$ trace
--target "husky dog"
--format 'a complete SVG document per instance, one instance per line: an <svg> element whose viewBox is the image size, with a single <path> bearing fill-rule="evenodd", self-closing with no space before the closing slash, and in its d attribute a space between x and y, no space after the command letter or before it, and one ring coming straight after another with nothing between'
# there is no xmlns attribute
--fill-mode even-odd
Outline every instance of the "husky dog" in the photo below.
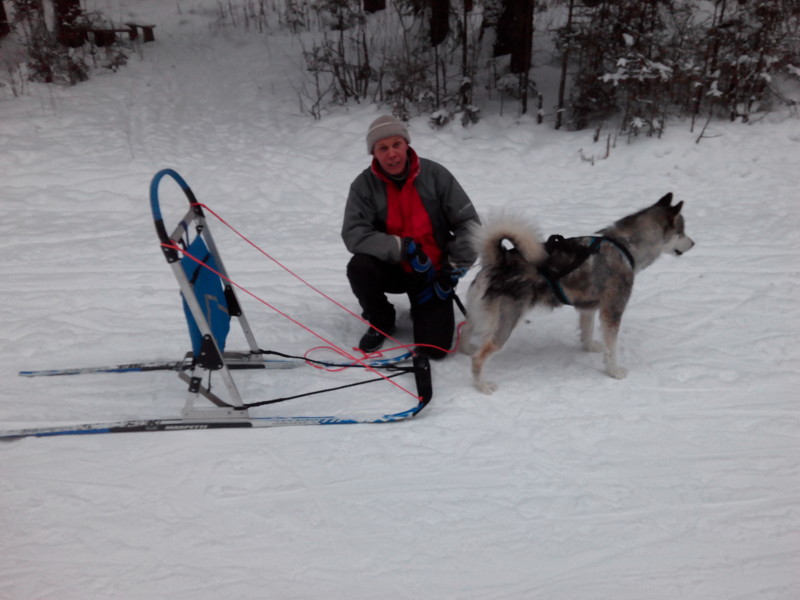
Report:
<svg viewBox="0 0 800 600"><path fill-rule="evenodd" d="M591 236L566 239L553 235L543 244L534 230L516 218L500 218L473 232L472 243L481 258L482 268L468 290L467 321L462 332L462 352L472 355L472 374L475 387L488 395L498 387L483 378L483 370L489 357L502 348L522 316L528 309L538 305L553 307L569 304L578 310L582 345L585 350L595 352L604 351L605 372L612 377L622 379L628 373L617 364L617 337L622 316L632 291L634 275L649 266L664 252L679 256L692 248L694 243L684 232L684 220L680 213L684 202L673 205L670 192L652 206L624 218ZM598 311L604 345L593 340L594 319ZM471 341L474 336L480 341L477 345Z"/></svg>

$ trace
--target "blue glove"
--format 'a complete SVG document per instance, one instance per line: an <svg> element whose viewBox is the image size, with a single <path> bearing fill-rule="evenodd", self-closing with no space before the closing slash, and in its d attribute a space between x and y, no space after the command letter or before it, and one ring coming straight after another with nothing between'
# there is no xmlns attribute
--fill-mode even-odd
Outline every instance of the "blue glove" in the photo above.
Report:
<svg viewBox="0 0 800 600"><path fill-rule="evenodd" d="M464 276L468 269L464 267L455 267L451 265L447 265L442 268L433 283L433 291L440 300L446 300L453 296L455 288L460 278Z"/></svg>
<svg viewBox="0 0 800 600"><path fill-rule="evenodd" d="M422 249L421 245L417 245L412 238L403 238L401 250L403 257L407 260L413 271L422 274L432 274L432 262Z"/></svg>
<svg viewBox="0 0 800 600"><path fill-rule="evenodd" d="M442 268L436 276L430 281L425 286L417 295L417 303L422 304L430 300L435 297L444 300L448 300L454 295L454 291L459 279L465 275L468 269L462 267L460 268L449 265Z"/></svg>

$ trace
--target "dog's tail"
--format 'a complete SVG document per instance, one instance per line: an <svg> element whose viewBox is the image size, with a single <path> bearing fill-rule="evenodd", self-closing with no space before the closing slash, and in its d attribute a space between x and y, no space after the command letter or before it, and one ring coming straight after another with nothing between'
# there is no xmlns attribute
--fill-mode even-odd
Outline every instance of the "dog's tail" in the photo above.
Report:
<svg viewBox="0 0 800 600"><path fill-rule="evenodd" d="M506 259L509 253L515 253L531 264L538 265L545 261L547 256L544 246L535 227L519 218L503 215L488 218L483 227L474 229L472 233L472 244L474 249L479 255L484 266L496 265Z"/></svg>

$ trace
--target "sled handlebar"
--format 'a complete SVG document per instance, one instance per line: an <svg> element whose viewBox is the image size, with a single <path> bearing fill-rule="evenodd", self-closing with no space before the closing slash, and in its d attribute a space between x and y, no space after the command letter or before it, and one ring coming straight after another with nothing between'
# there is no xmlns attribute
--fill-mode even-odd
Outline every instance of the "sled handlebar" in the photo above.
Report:
<svg viewBox="0 0 800 600"><path fill-rule="evenodd" d="M183 191L190 205L194 210L198 216L203 217L203 213L192 190L183 178L174 169L166 168L156 173L151 181L150 188L150 201L151 209L157 234L162 245L162 249L168 262L175 262L179 259L177 251L172 247L173 242L166 230L161 213L158 195L159 184L165 176L171 177L180 187Z"/></svg>

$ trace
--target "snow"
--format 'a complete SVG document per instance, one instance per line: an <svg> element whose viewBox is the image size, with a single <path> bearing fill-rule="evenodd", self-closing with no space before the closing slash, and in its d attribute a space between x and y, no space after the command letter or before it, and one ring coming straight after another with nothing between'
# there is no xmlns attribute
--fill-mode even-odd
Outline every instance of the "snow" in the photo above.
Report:
<svg viewBox="0 0 800 600"><path fill-rule="evenodd" d="M606 142L592 143L593 131L557 132L505 107L502 117L488 110L478 125L431 130L422 116L409 123L414 148L453 171L482 214L516 210L546 233L588 234L672 191L683 207L694 249L681 258L664 257L640 275L621 330L620 361L630 372L622 382L603 375L601 356L580 352L572 309L531 313L487 370L500 387L492 397L478 393L469 382L469 358L457 354L433 365L434 399L417 419L399 424L280 428L28 439L0 444L0 598L8 600L113 598L446 599L791 599L800 591L800 426L796 390L800 384L800 211L797 203L800 120L781 108L749 125L714 122L699 144L688 123L672 122L661 140L619 141L606 158ZM1 370L0 428L178 416L186 388L171 372L25 379L18 371L180 358L189 347L176 286L156 242L147 200L150 178L163 167L175 168L203 201L278 261L353 311L357 308L345 278L347 255L338 233L349 182L369 163L362 140L369 121L386 110L372 105L336 108L316 122L299 108L300 42L289 34L218 27L212 0L98 0L93 4L118 19L156 22L156 43L137 46L127 66L71 88L30 84L21 98L0 87L0 276ZM211 224L233 279L320 334L349 350L364 325L281 269L216 222ZM380 383L261 409L264 414L380 414L411 407L413 400L392 386ZM351 381L359 374L326 374L306 368L235 376L248 402ZM322 342L247 295L243 305L262 347L300 354ZM163 185L162 205L183 210L185 201L176 186ZM398 297L401 341L410 342L407 305Z"/></svg>

